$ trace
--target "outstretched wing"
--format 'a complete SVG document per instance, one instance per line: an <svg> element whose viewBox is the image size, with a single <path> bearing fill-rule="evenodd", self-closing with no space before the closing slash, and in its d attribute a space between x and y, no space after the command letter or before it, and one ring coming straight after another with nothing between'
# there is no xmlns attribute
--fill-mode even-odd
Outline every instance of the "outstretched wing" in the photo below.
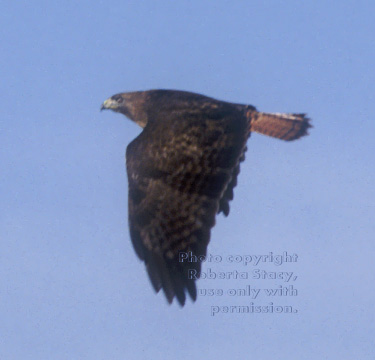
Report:
<svg viewBox="0 0 375 360"><path fill-rule="evenodd" d="M169 302L176 296L182 306L185 302L186 288L192 299L196 299L195 275L199 277L201 267L199 262L179 262L179 252L191 253L196 256L205 255L210 236L210 231L215 223L215 216L219 210L224 211L223 206L220 202L233 178L237 176L240 159L243 155L248 135L247 117L235 109L223 105L215 107L206 106L198 112L179 111L173 118L167 118L150 121L142 132L127 148L126 156L129 187L129 223L132 242L138 256L145 262L149 276L154 288L157 292L162 288ZM224 199L227 207L229 199L228 193ZM192 271L193 278L189 277L189 270Z"/></svg>

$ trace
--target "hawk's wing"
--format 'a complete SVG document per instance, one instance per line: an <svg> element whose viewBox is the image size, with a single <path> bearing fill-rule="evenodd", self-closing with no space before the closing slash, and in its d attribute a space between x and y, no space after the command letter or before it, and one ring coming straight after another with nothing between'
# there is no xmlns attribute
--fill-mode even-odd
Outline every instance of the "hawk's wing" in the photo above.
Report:
<svg viewBox="0 0 375 360"><path fill-rule="evenodd" d="M233 181L239 170L239 163L244 151L248 134L247 120L239 111L227 108L221 109L206 109L198 113L178 112L178 118L150 121L141 134L128 146L126 156L129 185L129 223L132 242L139 257L145 262L149 276L155 290L163 289L169 302L176 296L182 306L185 301L185 288L193 299L197 298L194 277L189 279L189 270L199 277L201 267L199 262L179 262L179 252L186 252L197 256L205 255L210 236L210 230L214 226L216 213L220 210L224 211L223 204L229 209L228 203L232 195Z"/></svg>

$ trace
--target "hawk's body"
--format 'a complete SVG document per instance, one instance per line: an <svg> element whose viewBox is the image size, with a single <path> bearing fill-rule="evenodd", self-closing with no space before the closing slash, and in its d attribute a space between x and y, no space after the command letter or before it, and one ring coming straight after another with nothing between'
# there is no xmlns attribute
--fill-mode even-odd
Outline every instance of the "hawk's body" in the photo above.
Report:
<svg viewBox="0 0 375 360"><path fill-rule="evenodd" d="M215 223L215 217L218 212L229 213L229 201L233 199L233 189L236 185L240 162L244 160L247 140L252 130L285 140L293 140L305 135L310 126L307 118L302 114L270 114L258 112L253 106L228 103L197 94L179 91L165 90L151 90L151 91L117 94L104 102L102 109L110 109L124 114L144 128L141 134L128 145L126 157L129 186L129 222L131 239L137 254L145 262L150 279L156 291L163 289L169 302L176 296L182 306L185 301L185 288L195 301L196 291L194 280L188 278L188 269L194 269L200 272L200 262L179 262L179 252L191 252L196 256L205 255L210 236L210 231Z"/></svg>

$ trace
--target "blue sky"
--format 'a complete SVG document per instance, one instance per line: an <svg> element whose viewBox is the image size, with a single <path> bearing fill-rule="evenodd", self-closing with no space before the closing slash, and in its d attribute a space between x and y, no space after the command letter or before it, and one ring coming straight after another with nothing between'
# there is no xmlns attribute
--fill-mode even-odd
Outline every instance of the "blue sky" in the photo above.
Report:
<svg viewBox="0 0 375 360"><path fill-rule="evenodd" d="M374 4L369 1L204 1L148 1L4 2L0 16L1 43L0 174L0 359L7 359L226 359L254 358L261 359L374 359L374 279L375 192L374 188L375 38L373 27ZM142 263L137 259L130 242L127 221L127 182L124 164L125 146L140 133L140 128L122 116L109 112L99 113L100 104L115 92L167 88L198 92L224 100L255 105L259 110L273 112L307 112L314 123L309 136L291 144L253 134L228 218L218 215L208 252L219 256L298 253L298 263L277 266L265 262L261 266L221 263L203 265L216 271L246 271L293 272L299 277L293 284L299 296L250 299L246 297L200 297L182 309L176 304L169 306L161 293L155 296ZM211 314L212 306L248 305L252 301L258 305L292 305L298 314ZM200 289L274 288L284 284L278 280L201 280L197 283Z"/></svg>

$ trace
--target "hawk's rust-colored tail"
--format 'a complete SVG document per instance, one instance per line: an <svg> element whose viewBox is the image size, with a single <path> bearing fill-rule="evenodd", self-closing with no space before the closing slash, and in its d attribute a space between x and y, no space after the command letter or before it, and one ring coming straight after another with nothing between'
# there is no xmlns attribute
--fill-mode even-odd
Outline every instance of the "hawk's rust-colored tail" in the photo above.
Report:
<svg viewBox="0 0 375 360"><path fill-rule="evenodd" d="M269 113L254 111L249 111L247 115L251 123L251 131L288 141L297 139L308 134L308 128L313 127L309 124L310 119L306 117L306 114Z"/></svg>

